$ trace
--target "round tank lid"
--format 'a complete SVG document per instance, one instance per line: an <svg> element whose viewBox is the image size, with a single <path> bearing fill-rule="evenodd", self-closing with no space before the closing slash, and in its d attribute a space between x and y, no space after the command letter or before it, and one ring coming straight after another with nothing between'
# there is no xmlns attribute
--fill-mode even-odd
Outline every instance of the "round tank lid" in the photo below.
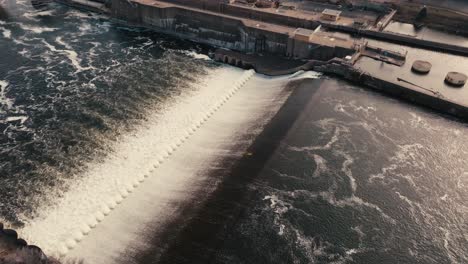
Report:
<svg viewBox="0 0 468 264"><path fill-rule="evenodd" d="M461 86L465 84L468 78L468 76L462 73L458 72L449 72L446 77L445 80L450 84L454 85Z"/></svg>
<svg viewBox="0 0 468 264"><path fill-rule="evenodd" d="M423 73L427 73L431 70L432 64L429 62L427 61L417 60L413 63L412 68L413 70L417 72Z"/></svg>

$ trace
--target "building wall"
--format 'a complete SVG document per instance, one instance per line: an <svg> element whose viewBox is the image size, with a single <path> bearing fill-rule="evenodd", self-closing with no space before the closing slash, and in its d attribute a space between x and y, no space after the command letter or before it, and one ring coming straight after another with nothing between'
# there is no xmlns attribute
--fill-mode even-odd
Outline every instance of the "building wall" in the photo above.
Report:
<svg viewBox="0 0 468 264"><path fill-rule="evenodd" d="M340 18L338 16L326 14L322 14L321 17L323 19L331 21L336 21Z"/></svg>
<svg viewBox="0 0 468 264"><path fill-rule="evenodd" d="M166 8L162 8L155 6L132 4L125 0L113 0L111 13L115 18L128 21L132 23L139 24L165 33L170 34L219 47L227 48L244 52L265 52L286 55L288 36L287 34L273 32L259 28L251 28L244 25L241 19L236 19L213 15L176 7ZM192 1L199 4L204 1ZM182 2L185 0L176 0Z"/></svg>
<svg viewBox="0 0 468 264"><path fill-rule="evenodd" d="M316 60L327 61L336 57L341 58L355 53L355 51L350 49L339 47L320 45L312 43L307 42L300 39L294 38L290 38L288 41L287 56L299 59L311 59Z"/></svg>
<svg viewBox="0 0 468 264"><path fill-rule="evenodd" d="M226 48L246 53L267 53L303 59L316 59L327 60L331 59L336 55L343 57L342 53L353 53L348 50L331 47L314 45L305 40L298 40L289 37L288 33L280 33L267 30L263 28L245 26L241 18L240 19L221 16L214 14L203 13L193 10L176 7L162 8L157 6L147 5L142 5L124 0L112 0L112 8L111 13L115 18L150 28L165 33L218 47ZM219 4L213 5L211 1L173 0L180 2L190 1L192 5L201 5L205 8L218 8Z"/></svg>
<svg viewBox="0 0 468 264"><path fill-rule="evenodd" d="M215 12L219 12L225 14L244 18L253 19L266 22L275 23L279 24L298 28L302 28L315 29L319 24L318 22L294 17L286 16L281 14L275 13L269 13L253 9L246 8L239 6L227 4L230 1L226 0L162 0L171 3L178 4L182 5Z"/></svg>

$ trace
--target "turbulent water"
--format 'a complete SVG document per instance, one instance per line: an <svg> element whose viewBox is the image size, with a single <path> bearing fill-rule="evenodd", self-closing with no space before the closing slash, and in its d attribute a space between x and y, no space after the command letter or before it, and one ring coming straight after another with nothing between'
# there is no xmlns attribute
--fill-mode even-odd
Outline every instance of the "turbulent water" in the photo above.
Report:
<svg viewBox="0 0 468 264"><path fill-rule="evenodd" d="M219 244L206 241L196 244L168 231L177 243L153 246L167 248L169 253L161 253L163 263L175 248L175 255L185 256L177 249L187 249L199 252L216 252L208 258L214 263L468 263L468 150L468 129L464 123L350 85L344 82L327 79L304 82L298 90L309 91L299 97L304 103L286 102L298 108L290 127L279 124L287 133L263 164L257 164L259 171L249 179L251 171L241 169L241 177L235 180L242 192L235 193L215 192L211 200L216 202L212 209L215 219L209 213L183 222L190 228L192 221L202 220L224 227ZM61 6L52 6L44 10L35 10L28 2L2 0L0 9L0 220L28 228L43 206L67 195L67 188L90 170L90 166L103 160L113 152L115 143L122 136L132 136L137 126L148 121L148 112L163 111L167 103L177 101L197 88L196 83L208 76L219 73L220 65L190 55L203 49L192 43L178 41L158 34L113 23L106 18L81 12ZM239 214L220 217L218 207L218 201L244 205ZM134 262L153 263L152 252L138 252ZM56 214L44 218L44 228L52 226L63 217ZM135 139L140 149L148 141ZM228 200L242 194L242 201ZM206 229L207 238L217 230ZM245 156L255 158L257 151ZM125 174L113 171L115 177ZM220 219L229 219L226 226Z"/></svg>
<svg viewBox="0 0 468 264"><path fill-rule="evenodd" d="M216 262L223 263L468 263L468 178L467 151L468 129L466 125L350 85L340 81L326 80L309 100L286 136L260 173L247 185L245 197L250 197L241 216L225 233L222 245L217 248Z"/></svg>
<svg viewBox="0 0 468 264"><path fill-rule="evenodd" d="M157 34L111 23L108 19L60 6L50 6L44 10L35 10L28 1L3 1L0 7L0 173L2 183L0 187L0 218L18 225L35 215L35 205L48 202L47 198L62 195L58 190L66 190L67 183L86 169L89 162L102 159L110 150L109 144L120 135L128 133L137 124L145 121L145 111L150 108L154 110L169 100L194 89L192 84L207 74L209 70L217 66L210 62L194 58L190 54L201 49L193 44L174 40Z"/></svg>

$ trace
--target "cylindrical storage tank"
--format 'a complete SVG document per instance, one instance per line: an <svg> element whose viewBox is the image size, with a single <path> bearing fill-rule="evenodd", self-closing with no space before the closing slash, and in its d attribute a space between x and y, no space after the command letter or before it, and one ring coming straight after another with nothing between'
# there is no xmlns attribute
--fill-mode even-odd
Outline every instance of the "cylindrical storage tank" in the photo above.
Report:
<svg viewBox="0 0 468 264"><path fill-rule="evenodd" d="M457 72L449 72L446 77L445 80L445 82L453 86L461 87L465 85L468 78L465 74Z"/></svg>
<svg viewBox="0 0 468 264"><path fill-rule="evenodd" d="M412 67L412 71L422 74L426 74L430 72L432 66L430 62L420 60L416 60L413 64Z"/></svg>

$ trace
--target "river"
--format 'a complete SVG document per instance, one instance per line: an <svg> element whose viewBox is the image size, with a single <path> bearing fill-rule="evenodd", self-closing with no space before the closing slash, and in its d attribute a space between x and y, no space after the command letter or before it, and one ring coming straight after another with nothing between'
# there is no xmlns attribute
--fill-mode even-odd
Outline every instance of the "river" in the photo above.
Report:
<svg viewBox="0 0 468 264"><path fill-rule="evenodd" d="M125 225L115 224L123 211L103 212L100 224L85 237L66 243L71 255L104 263L426 263L468 263L468 164L468 129L466 124L420 107L411 105L329 77L296 81L283 88L284 80L255 75L227 105L216 108L218 112L191 139L186 132L212 105L225 95L226 89L245 77L248 72L214 63L205 56L207 48L145 30L125 27L100 16L56 5L37 11L28 2L3 0L0 15L0 180L0 220L20 230L20 234L40 246L51 256L60 253L64 236L72 236L84 221L81 216L94 211L124 188L122 207L135 204L135 211L154 212L155 216L145 216L151 223L134 231L138 238L121 239L119 232L105 233L106 228L137 225L141 218L123 219ZM161 152L166 160L156 180L143 182L140 188L130 189ZM216 164L201 158L215 148L209 139L229 138L231 127L234 132L229 146L215 152ZM167 197L182 193L176 199L148 200L138 205L138 192ZM87 256L85 246L102 252L102 256ZM191 169L196 160L198 165L191 177L181 177ZM112 259L104 259L107 252L117 249ZM125 241L129 244L110 246L114 241ZM101 240L98 247L88 242ZM180 151L170 155L181 143ZM197 150L191 158L189 148ZM172 215L166 222L159 218Z"/></svg>

